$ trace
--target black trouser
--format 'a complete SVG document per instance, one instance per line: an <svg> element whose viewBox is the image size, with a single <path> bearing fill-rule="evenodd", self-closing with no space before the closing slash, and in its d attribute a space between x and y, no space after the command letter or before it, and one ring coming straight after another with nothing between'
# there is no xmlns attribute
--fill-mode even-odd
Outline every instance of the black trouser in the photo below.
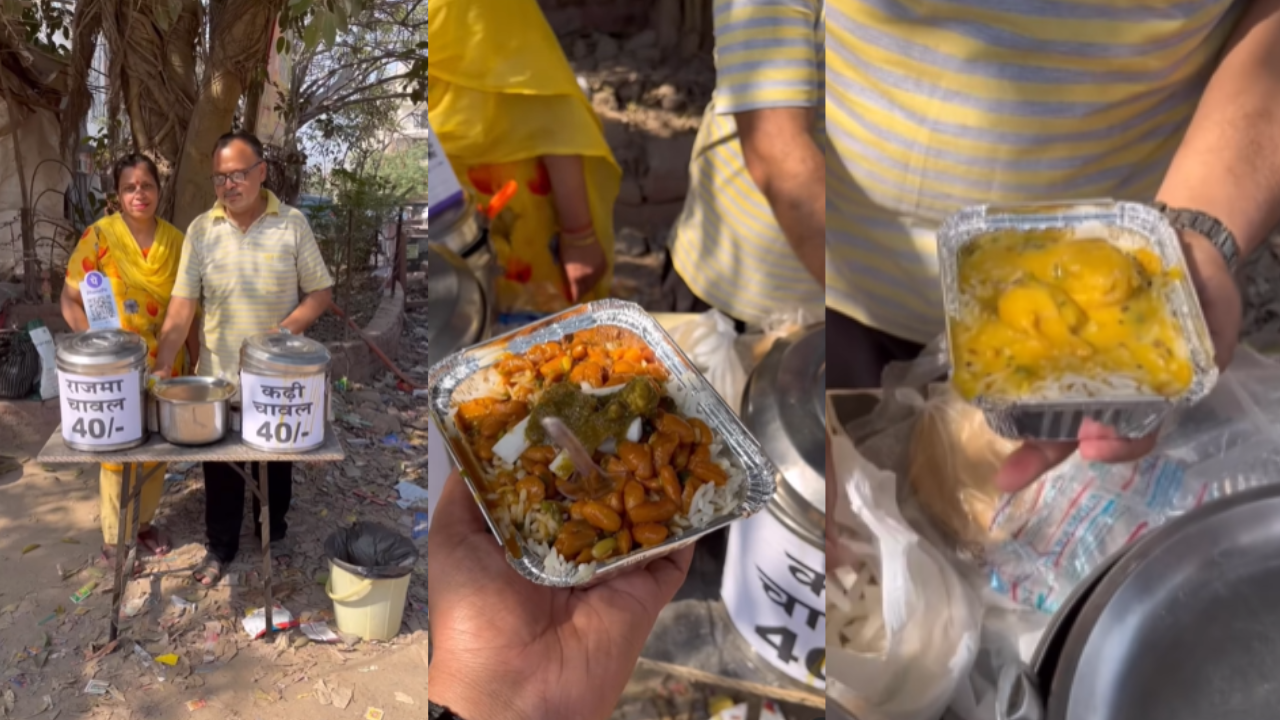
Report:
<svg viewBox="0 0 1280 720"><path fill-rule="evenodd" d="M205 481L207 544L208 550L224 564L232 561L237 554L243 518L245 490L245 478L228 463L204 462L203 469ZM271 541L283 540L287 531L286 517L292 498L292 462L269 462L267 466ZM260 502L255 494L253 498L253 525L255 537L261 539ZM252 477L259 481L259 463L250 463Z"/></svg>
<svg viewBox="0 0 1280 720"><path fill-rule="evenodd" d="M883 369L891 362L914 360L923 349L922 345L874 329L827 307L826 313L827 373L827 389L859 389L880 388Z"/></svg>

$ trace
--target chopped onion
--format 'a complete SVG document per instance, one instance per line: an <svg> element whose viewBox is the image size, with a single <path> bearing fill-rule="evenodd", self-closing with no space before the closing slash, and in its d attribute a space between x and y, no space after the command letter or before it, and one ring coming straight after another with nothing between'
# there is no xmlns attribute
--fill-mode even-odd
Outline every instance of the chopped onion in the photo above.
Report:
<svg viewBox="0 0 1280 720"><path fill-rule="evenodd" d="M529 442L526 437L526 431L530 418L526 417L501 438L493 447L494 455L513 466L530 446Z"/></svg>
<svg viewBox="0 0 1280 720"><path fill-rule="evenodd" d="M561 450L551 464L550 469L554 474L563 479L569 478L576 469L567 451Z"/></svg>
<svg viewBox="0 0 1280 720"><path fill-rule="evenodd" d="M609 437L598 447L598 451L607 455L617 453L617 444L615 438Z"/></svg>
<svg viewBox="0 0 1280 720"><path fill-rule="evenodd" d="M642 420L639 416L633 419L626 432L626 437L629 442L639 442L642 436Z"/></svg>
<svg viewBox="0 0 1280 720"><path fill-rule="evenodd" d="M584 383L582 387L584 393L593 396L608 396L616 393L624 389L625 385L620 385L609 387L597 388L593 388L589 385Z"/></svg>

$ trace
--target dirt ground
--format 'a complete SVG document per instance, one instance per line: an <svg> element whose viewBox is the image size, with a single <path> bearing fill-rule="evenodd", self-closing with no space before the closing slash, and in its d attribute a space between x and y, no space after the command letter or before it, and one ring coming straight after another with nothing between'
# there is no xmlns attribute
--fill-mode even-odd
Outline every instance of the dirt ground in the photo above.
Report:
<svg viewBox="0 0 1280 720"><path fill-rule="evenodd" d="M297 628L267 640L251 641L239 622L247 610L261 607L261 555L246 519L239 556L218 588L206 589L190 580L190 571L202 556L204 503L200 467L170 467L157 520L173 537L175 549L167 558L146 561L144 575L127 584L119 645L106 648L112 579L110 571L94 563L102 542L95 466L44 466L32 459L39 447L21 448L20 468L0 467L0 696L0 717L112 720L207 718L242 720L290 720L364 717L369 708L382 709L384 720L426 718L427 673L425 533L416 543L421 554L411 579L409 599L400 635L388 643L363 642L348 636L330 644L311 641ZM348 458L341 465L295 466L294 500L288 517L295 555L274 573L276 601L303 622L325 621L336 631L324 584L329 568L321 545L332 530L361 520L378 522L412 536L417 508L400 509L395 484L403 480L425 485L426 420L421 401L396 388L386 372L372 387L354 387L335 398L335 414ZM417 380L426 381L425 310L408 315L399 366ZM91 678L110 684L102 696L85 692ZM78 604L70 597L91 582L97 586ZM139 657L173 660L172 666Z"/></svg>

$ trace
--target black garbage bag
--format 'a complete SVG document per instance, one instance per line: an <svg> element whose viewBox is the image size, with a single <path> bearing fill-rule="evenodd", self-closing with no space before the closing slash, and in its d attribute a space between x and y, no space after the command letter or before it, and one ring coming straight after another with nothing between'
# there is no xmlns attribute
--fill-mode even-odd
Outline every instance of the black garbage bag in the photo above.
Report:
<svg viewBox="0 0 1280 720"><path fill-rule="evenodd" d="M326 554L339 568L364 578L377 579L393 579L403 577L411 573L418 558L418 549L412 541L395 530L379 523L361 521L348 528L337 530L328 537L325 543Z"/></svg>
<svg viewBox="0 0 1280 720"><path fill-rule="evenodd" d="M0 398L9 399L22 399L31 394L40 378L41 366L39 354L27 331L0 333Z"/></svg>

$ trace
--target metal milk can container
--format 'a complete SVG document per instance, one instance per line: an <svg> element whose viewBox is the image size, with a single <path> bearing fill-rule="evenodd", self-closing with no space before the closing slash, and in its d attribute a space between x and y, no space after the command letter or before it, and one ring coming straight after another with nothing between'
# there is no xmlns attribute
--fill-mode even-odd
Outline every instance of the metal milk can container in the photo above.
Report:
<svg viewBox="0 0 1280 720"><path fill-rule="evenodd" d="M721 594L730 620L754 651L792 680L815 689L825 689L825 477L825 326L817 323L777 341L752 374L744 390L741 418L784 476L767 511L733 524L729 531Z"/></svg>
<svg viewBox="0 0 1280 720"><path fill-rule="evenodd" d="M329 383L331 356L324 344L301 336L278 332L249 336L242 345L240 379L241 438L246 445L266 452L301 453L316 449L324 443L327 421L331 414Z"/></svg>
<svg viewBox="0 0 1280 720"><path fill-rule="evenodd" d="M77 333L63 338L57 345L55 356L59 386L62 437L69 448L86 452L110 452L130 449L144 444L150 437L146 419L146 383L148 348L146 341L139 335L118 329L103 329Z"/></svg>

